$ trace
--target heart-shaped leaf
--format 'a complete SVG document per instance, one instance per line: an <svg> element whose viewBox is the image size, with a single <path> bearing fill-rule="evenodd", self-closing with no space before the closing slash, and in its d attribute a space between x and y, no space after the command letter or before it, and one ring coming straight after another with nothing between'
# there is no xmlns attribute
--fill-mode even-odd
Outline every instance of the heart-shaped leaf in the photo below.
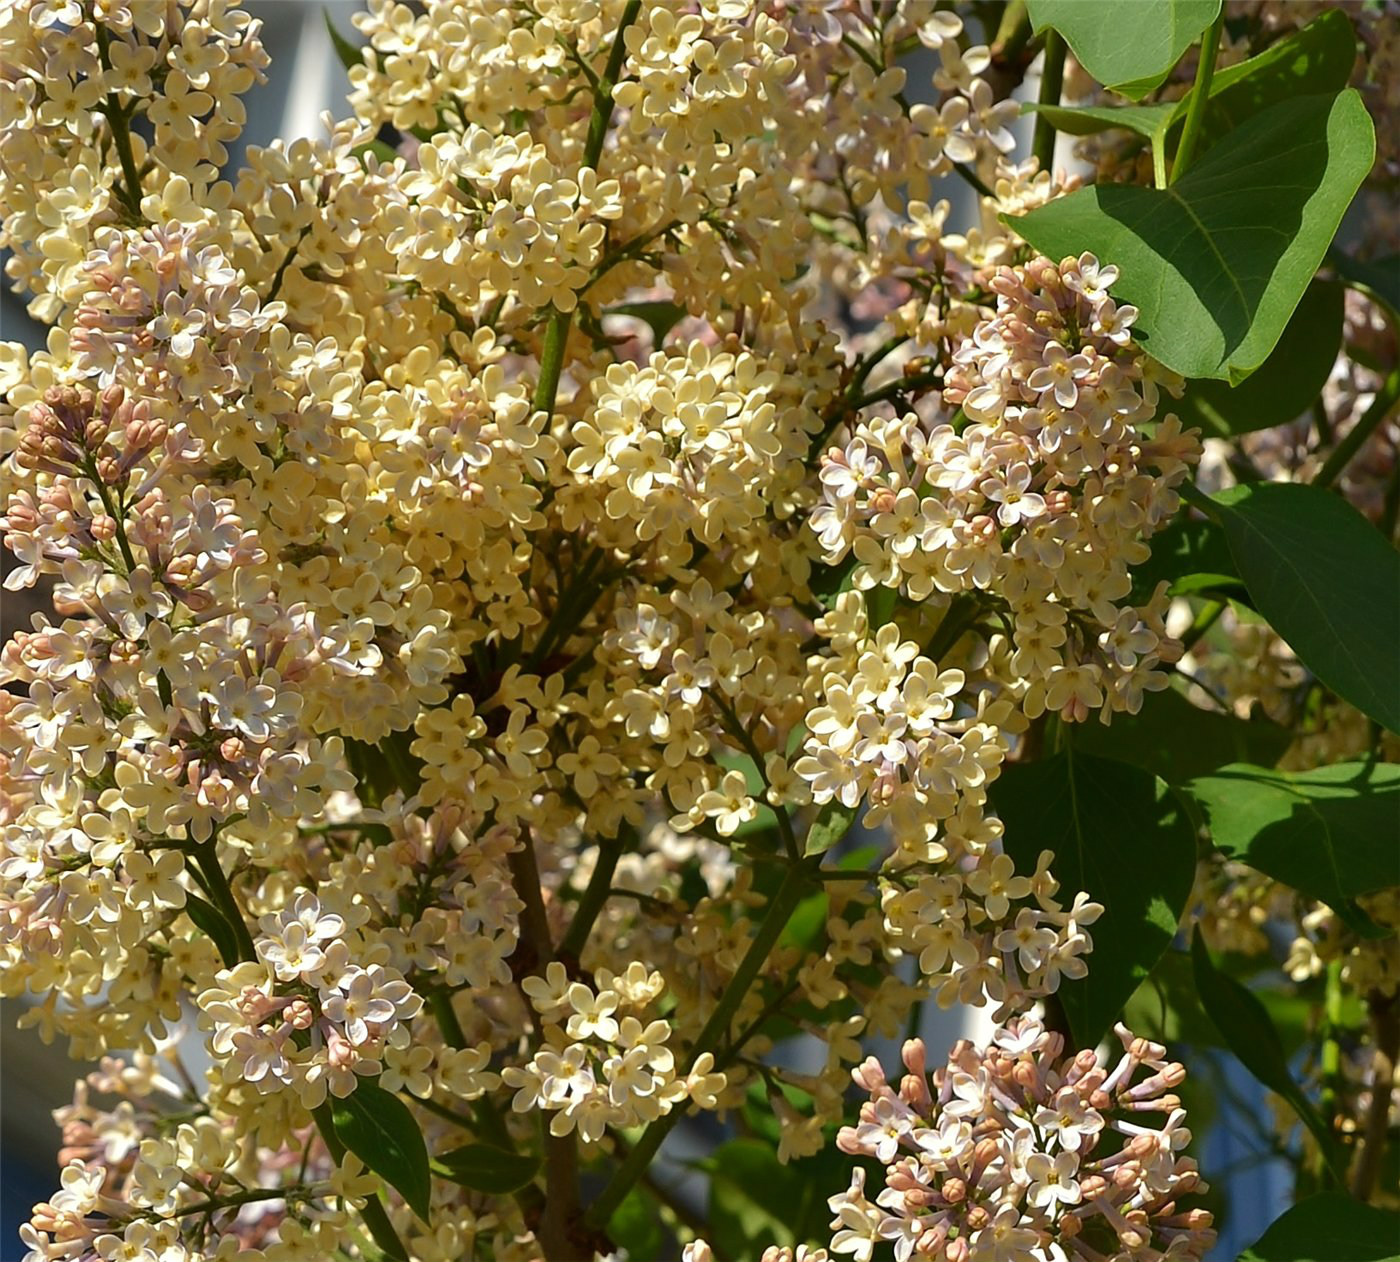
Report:
<svg viewBox="0 0 1400 1262"><path fill-rule="evenodd" d="M1395 636L1400 623L1400 556L1378 531L1344 500L1319 488L1297 483L1251 483L1232 488L1199 503L1217 515L1255 608L1329 689L1392 731L1400 731L1400 654L1396 653Z"/></svg>
<svg viewBox="0 0 1400 1262"><path fill-rule="evenodd" d="M1355 896L1400 884L1400 854L1395 845L1396 824L1400 817L1400 766L1390 764L1346 763L1295 773L1242 764L1229 765L1192 781L1187 788L1204 810L1215 845L1228 855L1331 907L1365 936L1386 936L1351 903Z"/></svg>
<svg viewBox="0 0 1400 1262"><path fill-rule="evenodd" d="M1203 127L1204 136L1217 140L1249 118L1273 104L1292 97L1313 94L1335 94L1346 87L1356 58L1357 40L1350 20L1342 10L1329 10L1301 30L1277 41L1258 55L1217 71L1211 83ZM1037 112L1059 131L1074 135L1088 135L1114 128L1129 129L1147 139L1160 150L1189 111L1193 91L1175 101L1142 105L1070 107L1038 103L1025 103L1022 112Z"/></svg>
<svg viewBox="0 0 1400 1262"><path fill-rule="evenodd" d="M1206 136L1221 136L1268 107L1294 97L1316 94L1333 94L1342 91L1349 82L1357 56L1357 37L1350 18L1340 7L1324 12L1306 26L1277 42L1255 56L1215 71L1203 126ZM1179 117L1184 117L1190 94L1179 106Z"/></svg>
<svg viewBox="0 0 1400 1262"><path fill-rule="evenodd" d="M1203 380L1191 381L1176 408L1183 422L1219 436L1249 432L1290 422L1307 411L1329 378L1341 346L1343 328L1344 286L1332 281L1313 280L1296 308L1276 346L1260 369L1234 388L1221 381Z"/></svg>
<svg viewBox="0 0 1400 1262"><path fill-rule="evenodd" d="M1086 978L1063 982L1059 992L1077 1045L1093 1047L1171 943L1191 889L1196 857L1194 833L1166 783L1143 769L1074 751L1039 761L1007 765L990 789L992 802L1005 827L1004 846L1021 873L1034 872L1040 851L1049 848L1055 855L1052 870L1067 898L1082 889L1105 907L1104 913L1092 927L1093 949Z"/></svg>
<svg viewBox="0 0 1400 1262"><path fill-rule="evenodd" d="M1130 6L1121 0L1028 0L1027 6L1035 33L1051 26L1061 33L1084 69L1098 81L1134 100L1161 84L1181 56L1219 14L1222 0L1135 0Z"/></svg>
<svg viewBox="0 0 1400 1262"><path fill-rule="evenodd" d="M1138 715L1115 715L1110 726L1094 723L1081 725L1074 733L1074 749L1122 761L1156 773L1175 787L1232 763L1247 761L1273 764L1293 740L1289 730L1263 719L1246 720L1193 705L1178 689L1170 688L1145 697Z"/></svg>
<svg viewBox="0 0 1400 1262"><path fill-rule="evenodd" d="M1133 603L1142 603L1151 598L1159 582L1167 580L1169 594L1175 596L1210 590L1238 600L1247 596L1242 580L1238 576L1225 534L1217 523L1182 514L1150 539L1151 557L1131 570Z"/></svg>
<svg viewBox="0 0 1400 1262"><path fill-rule="evenodd" d="M1254 116L1210 150L1176 183L1163 190L1113 184L1084 188L1006 222L1040 252L1055 259L1088 251L1122 269L1114 296L1140 309L1136 327L1147 350L1163 364L1185 376L1240 382L1268 358L1324 255L1345 211L1374 159L1374 129L1358 94L1349 89L1336 96L1318 95L1285 100Z"/></svg>

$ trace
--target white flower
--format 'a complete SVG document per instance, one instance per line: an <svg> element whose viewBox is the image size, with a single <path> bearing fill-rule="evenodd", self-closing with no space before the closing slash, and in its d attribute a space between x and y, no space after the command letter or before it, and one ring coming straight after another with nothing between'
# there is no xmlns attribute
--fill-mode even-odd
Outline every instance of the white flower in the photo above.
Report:
<svg viewBox="0 0 1400 1262"><path fill-rule="evenodd" d="M1026 1197L1030 1204L1039 1209L1053 1212L1058 1204L1067 1206L1076 1204L1082 1199L1080 1185L1077 1179L1078 1159L1072 1151L1063 1151L1052 1157L1043 1153L1034 1153L1027 1159L1025 1169L1031 1183Z"/></svg>

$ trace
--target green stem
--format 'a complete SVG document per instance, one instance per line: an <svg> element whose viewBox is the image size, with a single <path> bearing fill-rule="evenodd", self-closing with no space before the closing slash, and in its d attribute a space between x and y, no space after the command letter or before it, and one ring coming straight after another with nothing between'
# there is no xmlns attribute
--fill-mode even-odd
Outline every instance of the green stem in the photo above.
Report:
<svg viewBox="0 0 1400 1262"><path fill-rule="evenodd" d="M430 1097L425 1099L415 1098L415 1103L429 1112L473 1135L477 1134L479 1129L475 1119L436 1101Z"/></svg>
<svg viewBox="0 0 1400 1262"><path fill-rule="evenodd" d="M639 14L642 0L628 0L615 33L604 72L593 91L593 103L581 167L597 169L614 107L612 94L626 56L625 32ZM533 398L533 406L536 411L553 412L574 313L554 310L546 327L540 362L540 372Z"/></svg>
<svg viewBox="0 0 1400 1262"><path fill-rule="evenodd" d="M131 144L129 125L130 111L122 106L115 92L110 92L99 110L107 118L123 174L124 186L121 190L121 195L132 215L140 220L142 194L140 178ZM104 25L99 21L95 26L100 61L104 70L111 70L109 49L110 39Z"/></svg>
<svg viewBox="0 0 1400 1262"><path fill-rule="evenodd" d="M1003 11L992 45L993 56L1008 57L1017 55L1030 37L1031 27L1026 0L1010 0Z"/></svg>
<svg viewBox="0 0 1400 1262"><path fill-rule="evenodd" d="M1066 43L1062 36L1052 28L1046 34L1038 102L1042 106L1056 106L1060 103L1066 54ZM1032 145L1032 153L1042 171L1049 171L1053 164L1056 136L1056 129L1045 114L1041 112L1036 115Z"/></svg>
<svg viewBox="0 0 1400 1262"><path fill-rule="evenodd" d="M848 406L851 413L857 412L868 406L894 398L930 386L941 385L943 377L942 366L925 372L898 377L885 385L851 400Z"/></svg>
<svg viewBox="0 0 1400 1262"><path fill-rule="evenodd" d="M632 830L624 825L617 838L600 839L597 858L587 886L580 898L569 926L559 945L558 954L568 959L576 959L581 955L593 925L608 899L613 877Z"/></svg>
<svg viewBox="0 0 1400 1262"><path fill-rule="evenodd" d="M1400 395L1400 365L1390 371L1369 408L1344 436L1330 454L1313 480L1313 484L1326 489L1334 483L1368 438L1392 412Z"/></svg>
<svg viewBox="0 0 1400 1262"><path fill-rule="evenodd" d="M1320 394L1314 401L1312 407L1312 413L1319 446L1329 446L1334 440L1333 428L1323 399Z"/></svg>
<svg viewBox="0 0 1400 1262"><path fill-rule="evenodd" d="M244 961L256 960L252 938L217 857L215 843L212 839L192 851L195 862L214 903L229 922L237 937L240 957ZM379 1248L397 1262L407 1262L408 1255L377 1195L370 1195L361 1214ZM324 1102L311 1112L321 1136L337 1165L342 1162L346 1150L336 1134L330 1103Z"/></svg>
<svg viewBox="0 0 1400 1262"><path fill-rule="evenodd" d="M1225 7L1222 3L1221 12L1206 32L1202 40L1200 56L1183 132L1171 173L1171 181L1176 183L1185 173L1199 144L1224 22Z"/></svg>
<svg viewBox="0 0 1400 1262"><path fill-rule="evenodd" d="M771 902L752 942L691 1049L690 1069L704 1053L715 1053L748 992L758 976L797 905L810 886L811 875L819 866L821 856L814 856L791 867ZM650 1124L587 1213L587 1221L598 1228L605 1224L637 1181L646 1173L662 1143L686 1112L688 1102L682 1099L665 1116Z"/></svg>
<svg viewBox="0 0 1400 1262"><path fill-rule="evenodd" d="M115 535L119 551L128 571L128 576L136 567L136 562L125 529L124 516L112 499L110 492L100 475L95 457L89 457L84 470L94 484L105 513L115 524Z"/></svg>
<svg viewBox="0 0 1400 1262"><path fill-rule="evenodd" d="M171 1211L165 1217L176 1218L204 1212L213 1213L220 1210L273 1199L282 1199L290 1201L303 1198L310 1192L306 1187L281 1187L268 1189L254 1189L223 1196L218 1196ZM151 1220L158 1220L162 1216L151 1212Z"/></svg>
<svg viewBox="0 0 1400 1262"><path fill-rule="evenodd" d="M286 251L275 273L264 302L268 303L274 300L280 291L287 271L297 254L302 243L312 230L312 225L308 224L301 231L297 239Z"/></svg>
<svg viewBox="0 0 1400 1262"><path fill-rule="evenodd" d="M1327 1133L1335 1137L1342 1085L1340 1034L1343 994L1341 974L1342 961L1337 959L1329 962L1326 972L1324 1008L1320 1057L1321 1083L1320 1110ZM1320 1154L1320 1179L1326 1182L1326 1165L1325 1154Z"/></svg>
<svg viewBox="0 0 1400 1262"><path fill-rule="evenodd" d="M526 669L532 672L560 645L567 642L588 610L592 608L600 593L593 585L598 569L607 555L602 548L594 546L575 573L568 588L559 592L556 606L526 662Z"/></svg>
<svg viewBox="0 0 1400 1262"><path fill-rule="evenodd" d="M953 162L953 171L981 195L990 198L995 197L994 193L972 169L961 163Z"/></svg>

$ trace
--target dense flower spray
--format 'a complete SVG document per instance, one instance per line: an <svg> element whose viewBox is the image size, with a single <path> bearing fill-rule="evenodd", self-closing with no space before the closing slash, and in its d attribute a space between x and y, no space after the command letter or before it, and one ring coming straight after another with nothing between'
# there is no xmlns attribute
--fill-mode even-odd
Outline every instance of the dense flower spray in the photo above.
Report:
<svg viewBox="0 0 1400 1262"><path fill-rule="evenodd" d="M0 345L0 501L10 594L38 588L50 603L0 656L0 992L32 1001L22 1020L101 1064L65 1111L61 1186L23 1229L31 1262L332 1257L566 1259L610 1251L609 1221L672 1126L689 1113L729 1114L759 1091L782 1120L782 1161L837 1147L885 1167L885 1188L867 1200L862 1173L832 1199L834 1253L973 1260L1201 1257L1210 1215L1176 1202L1200 1187L1164 1049L1124 1032L1121 1061L1070 1052L1025 1013L1093 968L1095 891L1060 886L1049 849L1029 871L1013 863L988 792L1006 763L1032 757L1048 726L1134 715L1180 659L1165 588L1133 585L1201 450L1171 409L1183 383L1137 344L1112 259L1036 256L1004 220L1066 190L1037 161L1013 162L1015 107L958 14L931 1L373 0L355 22L368 44L350 72L353 119L228 160L268 61L258 22L229 0L5 0L0 5L0 233L10 282L49 331L43 350ZM961 1042L930 1079L916 1040L898 1089L865 1056L864 1035L898 1036L923 1000L991 1006L1003 1028L985 1051ZM414 1189L357 1128L425 1136L432 1182ZM976 189L978 222L955 234L934 188L958 176ZM451 1157L479 1142L523 1176L484 1182ZM805 1072L766 1062L776 1037L798 1031L819 1048ZM193 1026L213 1063L197 1082L177 1050ZM595 1207L577 1203L581 1162L610 1179ZM917 47L937 63L918 85L897 57ZM773 1247L765 1260L819 1262L825 1249ZM822 854L860 822L873 845ZM870 1097L849 1127L851 1077Z"/></svg>

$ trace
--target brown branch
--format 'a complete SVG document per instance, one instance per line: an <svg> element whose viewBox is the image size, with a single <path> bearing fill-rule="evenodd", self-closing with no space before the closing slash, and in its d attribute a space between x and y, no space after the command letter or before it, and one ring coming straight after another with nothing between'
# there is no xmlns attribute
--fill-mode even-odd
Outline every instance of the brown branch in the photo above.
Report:
<svg viewBox="0 0 1400 1262"><path fill-rule="evenodd" d="M1374 1192L1385 1152L1397 1058L1400 1054L1400 995L1385 996L1374 990L1368 1000L1375 1043L1375 1061L1371 1087L1371 1098L1362 1133L1360 1151L1353 1174L1352 1193L1359 1201L1368 1201Z"/></svg>

